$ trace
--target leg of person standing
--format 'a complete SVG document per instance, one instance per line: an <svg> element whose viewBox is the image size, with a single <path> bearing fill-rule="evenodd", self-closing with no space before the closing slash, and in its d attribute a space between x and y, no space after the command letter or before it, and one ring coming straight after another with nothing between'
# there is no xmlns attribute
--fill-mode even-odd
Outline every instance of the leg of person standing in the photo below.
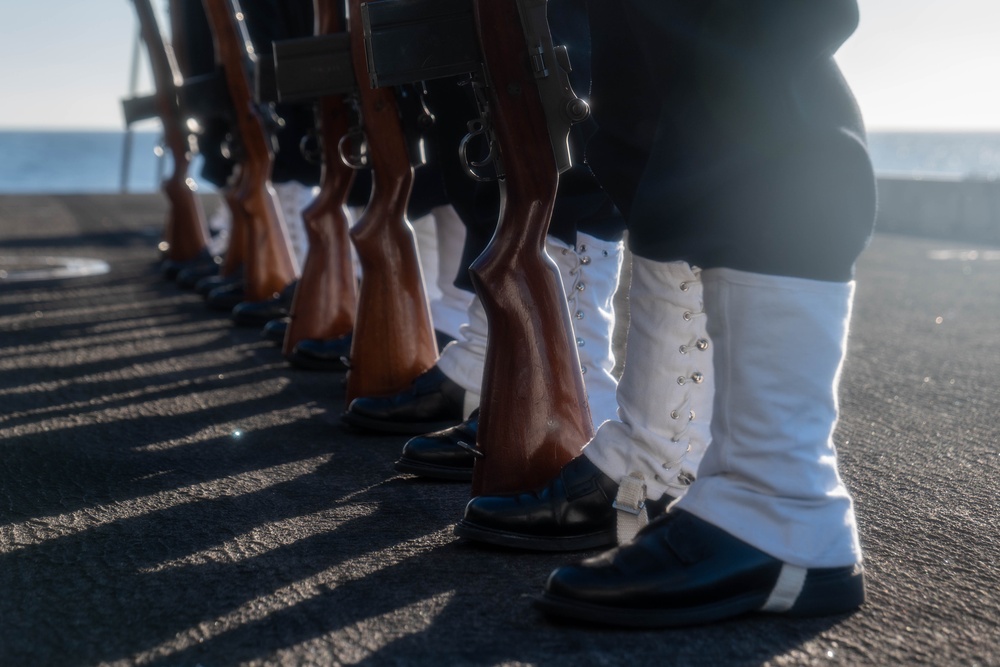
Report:
<svg viewBox="0 0 1000 667"><path fill-rule="evenodd" d="M282 120L274 128L275 150L272 179L281 207L293 253L301 266L308 251L308 241L301 212L312 200L319 182L320 170L319 160L309 158L301 148L304 141L315 129L315 119L312 105L297 103L274 103L273 108L274 115ZM242 8L246 16L246 24L259 58L270 58L274 41L311 36L314 30L313 6L311 0L296 0L279 2L275 0L243 0Z"/></svg>
<svg viewBox="0 0 1000 667"><path fill-rule="evenodd" d="M679 260L661 265L633 256L630 292L630 317L624 371L617 389L617 415L602 423L581 457L569 463L546 487L522 494L473 498L455 532L471 540L517 548L566 551L608 546L634 533L649 517L661 512L668 502L682 495L697 473L698 463L708 443L713 394L712 353L705 325L700 270ZM610 36L595 33L592 107L622 121L604 128L589 142L606 147L591 164L599 181L628 219L638 181L645 166L661 102L650 81L641 50L627 35L621 13L600 3L590 3L592 24L611 28Z"/></svg>
<svg viewBox="0 0 1000 667"><path fill-rule="evenodd" d="M831 56L856 26L858 15L855 0L803 3L790 0L675 2L656 0L599 1L600 10L625 18L624 34L611 35L606 22L593 22L595 40L627 40L638 44L651 82L662 97L648 161L635 187L607 175L624 118L601 106L602 95L616 85L597 76L603 67L595 60L595 114L601 130L588 155L607 189L627 202L630 244L639 264L655 274L676 261L700 267L705 319L712 344L715 382L710 445L686 494L632 541L600 556L554 571L538 604L550 614L631 626L666 626L708 622L755 610L805 615L836 613L855 608L864 600L863 569L852 500L839 474L832 436L838 417L837 391L851 313L854 263L871 234L875 205L874 180L858 109Z"/></svg>

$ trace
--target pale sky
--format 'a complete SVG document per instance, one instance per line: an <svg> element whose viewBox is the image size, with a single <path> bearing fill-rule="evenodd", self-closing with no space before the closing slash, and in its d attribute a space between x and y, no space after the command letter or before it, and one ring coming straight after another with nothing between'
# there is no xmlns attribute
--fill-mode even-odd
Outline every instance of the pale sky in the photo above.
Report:
<svg viewBox="0 0 1000 667"><path fill-rule="evenodd" d="M862 24L837 57L861 104L870 129L934 129L947 130L1000 129L1000 2L996 0L860 0ZM121 129L120 99L128 93L135 25L134 12L129 0L10 0L0 12L0 128L58 128ZM142 90L149 90L147 67L143 61Z"/></svg>

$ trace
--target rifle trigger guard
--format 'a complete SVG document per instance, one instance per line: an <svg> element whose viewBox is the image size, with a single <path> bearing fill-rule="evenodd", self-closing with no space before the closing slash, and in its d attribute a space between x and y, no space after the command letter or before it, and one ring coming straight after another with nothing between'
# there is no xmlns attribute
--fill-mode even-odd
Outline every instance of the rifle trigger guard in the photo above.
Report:
<svg viewBox="0 0 1000 667"><path fill-rule="evenodd" d="M364 131L359 128L354 128L346 134L342 136L338 142L338 153L343 163L347 166L355 170L363 169L368 167L367 141ZM355 145L359 148L356 152L352 149ZM349 141L352 146L347 146Z"/></svg>
<svg viewBox="0 0 1000 667"><path fill-rule="evenodd" d="M300 141L299 148L301 154L307 163L315 165L322 163L322 157L321 140L314 129L309 129L303 136Z"/></svg>
<svg viewBox="0 0 1000 667"><path fill-rule="evenodd" d="M486 129L484 123L480 120L473 120L468 123L469 132L464 136L459 145L459 158L466 173L474 180L478 182L487 182L495 180L493 176L483 174L480 170L484 167L494 162L496 149L493 141L487 138L489 153L480 161L470 159L468 152L471 141L477 137L486 135Z"/></svg>

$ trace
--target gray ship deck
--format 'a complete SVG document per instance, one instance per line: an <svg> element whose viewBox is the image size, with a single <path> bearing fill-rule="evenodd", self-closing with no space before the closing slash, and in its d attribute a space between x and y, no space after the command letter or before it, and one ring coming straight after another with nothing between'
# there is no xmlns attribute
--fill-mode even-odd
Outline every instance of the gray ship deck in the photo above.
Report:
<svg viewBox="0 0 1000 667"><path fill-rule="evenodd" d="M232 665L236 664L511 665L998 665L1000 657L1000 249L974 244L879 234L862 260L850 352L842 383L843 417L837 435L846 481L855 493L868 572L869 602L856 614L805 621L759 615L681 631L631 632L551 624L529 605L549 571L567 556L487 550L459 542L450 532L469 494L466 485L425 483L391 470L403 439L348 433L336 423L343 400L343 376L291 370L274 347L205 308L200 298L161 281L151 261L165 206L159 196L0 196L0 305L0 665ZM12 282L10 276L41 256L96 258L110 264L108 274L59 280Z"/></svg>

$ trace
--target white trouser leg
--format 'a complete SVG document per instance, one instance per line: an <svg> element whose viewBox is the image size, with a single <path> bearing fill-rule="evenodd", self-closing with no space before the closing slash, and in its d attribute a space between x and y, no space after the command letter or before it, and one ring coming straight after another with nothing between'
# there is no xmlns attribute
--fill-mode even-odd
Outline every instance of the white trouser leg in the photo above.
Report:
<svg viewBox="0 0 1000 667"><path fill-rule="evenodd" d="M616 383L610 372L615 366L611 349L614 320L612 309L613 296L617 288L622 258L622 243L603 241L580 233L577 248L572 248L552 237L547 237L546 250L558 265L568 300L584 374L584 380L592 415L596 424L614 417L618 406L614 395ZM467 413L477 407L480 398L488 329L485 312L478 298L473 298L467 311L469 321L460 327L458 339L444 348L437 363L438 368L466 390Z"/></svg>
<svg viewBox="0 0 1000 667"><path fill-rule="evenodd" d="M486 353L488 328L486 313L479 298L474 296L471 300L467 309L467 322L459 327L459 334L454 341L448 344L441 353L436 365L444 374L463 388L466 392L464 410L466 417L479 406L481 395Z"/></svg>
<svg viewBox="0 0 1000 667"><path fill-rule="evenodd" d="M211 255L215 257L221 257L227 252L228 248L232 225L232 215L227 203L223 200L219 204L210 217L208 221L208 228L212 235L208 245L208 249Z"/></svg>
<svg viewBox="0 0 1000 667"><path fill-rule="evenodd" d="M605 241L579 232L575 249L549 235L545 248L559 268L567 298L592 418L595 426L617 417L616 381L611 372L615 366L612 342L615 321L613 309L613 299L618 286L623 257L623 244L619 241Z"/></svg>
<svg viewBox="0 0 1000 667"><path fill-rule="evenodd" d="M749 273L727 269L704 270L705 305L717 370L712 443L701 464L698 478L677 505L786 563L802 567L844 567L860 562L861 556L851 498L838 473L836 451L831 437L838 417L837 386L845 352L854 285Z"/></svg>
<svg viewBox="0 0 1000 667"><path fill-rule="evenodd" d="M436 229L437 255L436 280L433 292L437 295L433 297L429 295L431 312L436 330L458 339L460 326L466 322L468 309L474 293L455 287L454 282L461 264L466 234L465 226L453 207L449 205L435 208L432 212ZM425 280L430 283L430 278L425 275Z"/></svg>
<svg viewBox="0 0 1000 667"><path fill-rule="evenodd" d="M361 218L365 209L361 207L346 206L348 222L348 227L352 228ZM355 267L355 277L359 283L362 278L362 271L361 262L353 243L350 243L350 248L353 266Z"/></svg>
<svg viewBox="0 0 1000 667"><path fill-rule="evenodd" d="M438 265L438 240L435 228L435 220L433 212L409 222L414 231L418 256L424 281L424 288L428 301L439 298L440 294L437 287Z"/></svg>
<svg viewBox="0 0 1000 667"><path fill-rule="evenodd" d="M285 222L291 250L297 261L299 268L304 265L309 246L309 242L304 222L302 216L302 212L312 201L319 190L296 181L289 181L284 183L274 184Z"/></svg>
<svg viewBox="0 0 1000 667"><path fill-rule="evenodd" d="M714 384L712 345L706 331L700 271L683 262L659 262L633 256L629 304L631 316L627 337L625 366L617 391L618 419L603 423L583 453L603 472L620 483L628 477L640 476L648 499L658 499L665 494L676 498L684 494L695 477L709 440Z"/></svg>

